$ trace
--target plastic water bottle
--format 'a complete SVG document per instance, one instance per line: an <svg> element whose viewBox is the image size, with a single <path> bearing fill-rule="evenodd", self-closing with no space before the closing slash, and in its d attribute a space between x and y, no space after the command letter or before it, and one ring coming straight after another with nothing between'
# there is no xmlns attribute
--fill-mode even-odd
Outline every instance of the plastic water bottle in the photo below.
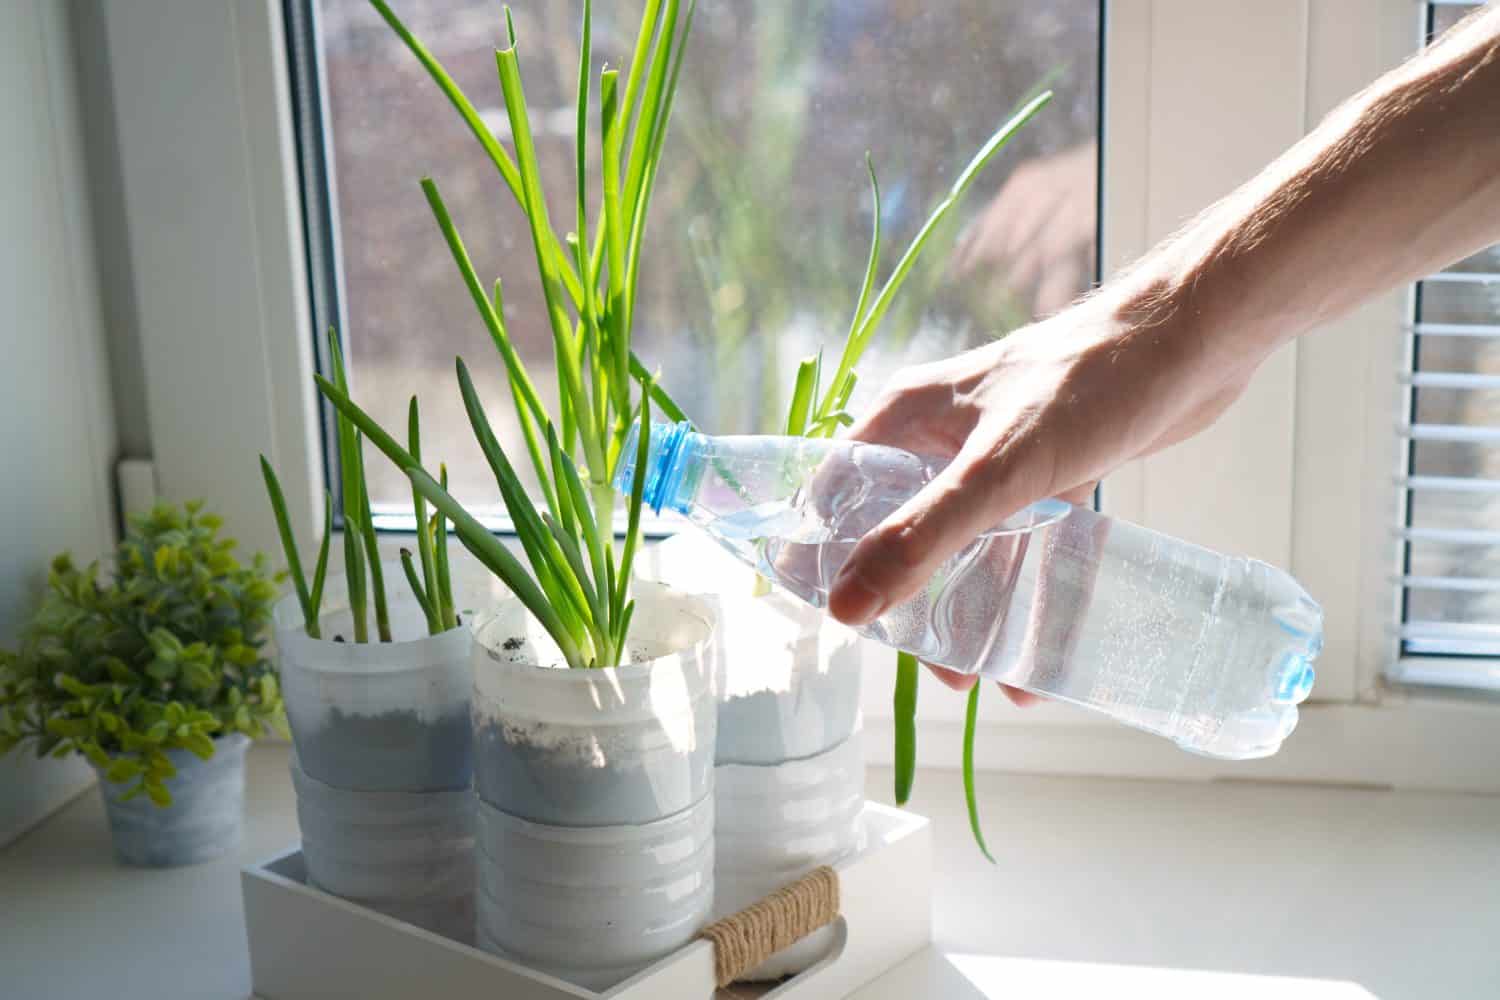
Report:
<svg viewBox="0 0 1500 1000"><path fill-rule="evenodd" d="M1322 610L1292 577L1263 562L1220 554L1059 500L1039 502L987 532L942 565L921 593L860 629L864 635L933 663L1102 712L1124 724L1166 737L1189 751L1220 758L1241 759L1273 755L1297 723L1297 705L1309 695L1322 639ZM648 505L682 514L767 578L814 606L824 607L833 579L859 539L928 483L944 464L902 450L850 441L768 436L706 436L684 424L652 426L643 493ZM628 495L634 482L639 426L623 449L614 486Z"/></svg>

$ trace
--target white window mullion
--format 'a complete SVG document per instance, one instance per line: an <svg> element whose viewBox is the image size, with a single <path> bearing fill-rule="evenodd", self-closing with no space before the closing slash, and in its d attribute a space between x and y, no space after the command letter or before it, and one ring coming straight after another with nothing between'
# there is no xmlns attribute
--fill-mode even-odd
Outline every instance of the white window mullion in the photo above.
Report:
<svg viewBox="0 0 1500 1000"><path fill-rule="evenodd" d="M256 459L258 451L277 463L294 520L312 535L318 478L313 476L315 449L305 262L287 86L281 7L277 0L234 0L230 3L188 4L166 0L104 5L129 241L146 379L153 460L162 494L176 500L203 498L232 525L244 552L279 550Z"/></svg>

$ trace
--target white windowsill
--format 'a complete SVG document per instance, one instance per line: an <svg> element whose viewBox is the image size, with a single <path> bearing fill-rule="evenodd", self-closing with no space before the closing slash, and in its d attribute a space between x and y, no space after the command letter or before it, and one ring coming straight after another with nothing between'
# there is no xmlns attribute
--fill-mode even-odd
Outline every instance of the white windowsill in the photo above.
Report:
<svg viewBox="0 0 1500 1000"><path fill-rule="evenodd" d="M935 945L857 993L860 1000L918 996L958 998L1099 995L1167 998L1288 996L1325 1000L1491 997L1500 985L1500 898L1492 891L1500 876L1500 799L1361 789L980 775L980 802L999 865L988 866L970 843L957 774L926 770L917 776L915 809L935 820ZM263 745L251 751L245 841L233 857L190 868L154 872L115 866L97 793L82 796L0 854L0 881L15 902L0 919L0 956L8 995L244 999L250 988L237 868L281 850L298 837L285 745ZM873 798L888 796L890 772L874 767L868 784Z"/></svg>

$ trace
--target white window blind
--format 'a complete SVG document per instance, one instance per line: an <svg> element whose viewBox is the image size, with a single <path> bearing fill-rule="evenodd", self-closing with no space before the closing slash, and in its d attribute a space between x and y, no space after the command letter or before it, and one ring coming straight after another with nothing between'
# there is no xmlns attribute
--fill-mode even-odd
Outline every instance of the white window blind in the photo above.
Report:
<svg viewBox="0 0 1500 1000"><path fill-rule="evenodd" d="M1415 289L1407 368L1400 376L1408 391L1404 493L1401 655L1394 674L1399 681L1476 688L1500 688L1500 247L1491 248L1420 282ZM1435 38L1479 5L1473 3L1433 2L1427 5L1427 38Z"/></svg>

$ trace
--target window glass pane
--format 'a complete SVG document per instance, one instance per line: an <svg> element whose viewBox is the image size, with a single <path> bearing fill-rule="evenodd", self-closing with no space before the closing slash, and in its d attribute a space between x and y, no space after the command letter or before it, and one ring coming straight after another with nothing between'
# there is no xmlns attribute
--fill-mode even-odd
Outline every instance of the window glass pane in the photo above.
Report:
<svg viewBox="0 0 1500 1000"><path fill-rule="evenodd" d="M1420 423L1437 424L1476 424L1500 426L1500 387L1485 388L1423 388L1416 401L1415 412ZM1424 370L1431 366L1424 365Z"/></svg>
<svg viewBox="0 0 1500 1000"><path fill-rule="evenodd" d="M1500 375L1500 337L1489 338L1428 336L1420 339L1420 366L1423 371L1468 374L1481 374ZM1422 390L1417 401L1419 414L1426 405L1426 395L1437 390Z"/></svg>
<svg viewBox="0 0 1500 1000"><path fill-rule="evenodd" d="M1477 1L1473 4L1433 4L1433 32L1434 36L1440 35L1472 12L1479 5Z"/></svg>
<svg viewBox="0 0 1500 1000"><path fill-rule="evenodd" d="M637 349L699 425L718 432L766 430L779 424L797 360L823 347L835 361L862 276L872 219L863 155L872 152L884 192L884 274L958 172L1026 92L1044 81L1058 97L989 169L907 285L865 364L858 403L902 363L939 357L982 342L1061 305L1086 288L1094 270L1100 4L1095 0L1049 2L866 0L701 0L649 226L636 335ZM529 233L503 182L426 74L364 0L317 0L329 107L348 342L356 394L387 428L404 428L407 396L422 397L426 455L447 461L459 497L470 504L496 503L497 493L469 431L452 375L453 355L462 353L476 375L503 443L523 455L499 361L429 214L417 182L425 174L436 179L482 277L504 279L509 328L544 395L555 403L555 374ZM580 1L522 0L513 4L524 75L554 222L560 235L574 228L573 109ZM509 141L492 52L505 33L497 5L486 0L397 0L395 7L462 85L502 140ZM623 64L633 41L637 4L596 4L595 63ZM385 462L371 461L370 488L376 504L408 504L408 486ZM600 179L591 175L590 213L596 212ZM968 253L950 252L969 233Z"/></svg>
<svg viewBox="0 0 1500 1000"><path fill-rule="evenodd" d="M1500 580L1500 544L1476 545L1447 544L1440 542L1419 541L1412 544L1410 574L1419 577L1445 576L1452 572L1455 565L1462 565L1465 577Z"/></svg>
<svg viewBox="0 0 1500 1000"><path fill-rule="evenodd" d="M1416 528L1500 531L1500 493L1456 490L1420 490L1413 493L1410 503L1410 525ZM1448 572L1462 561L1463 552L1444 551L1443 556L1448 559L1447 567L1439 572ZM1438 572L1429 567L1427 573Z"/></svg>
<svg viewBox="0 0 1500 1000"><path fill-rule="evenodd" d="M1500 274L1492 280L1490 274L1483 272L1442 274L1443 280L1428 281L1423 285L1422 306L1422 320L1427 323L1492 323L1500 306Z"/></svg>

